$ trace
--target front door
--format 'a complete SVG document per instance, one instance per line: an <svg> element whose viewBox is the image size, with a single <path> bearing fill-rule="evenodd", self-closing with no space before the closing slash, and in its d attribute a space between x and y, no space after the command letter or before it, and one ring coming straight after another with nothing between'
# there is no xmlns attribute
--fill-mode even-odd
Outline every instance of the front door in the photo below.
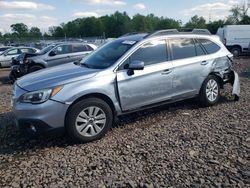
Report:
<svg viewBox="0 0 250 188"><path fill-rule="evenodd" d="M44 60L48 63L48 67L59 65L71 62L72 50L72 46L67 44L62 44L64 45L60 45L54 48L52 51L54 51L55 54L53 56L49 55L51 54L49 53L47 58Z"/></svg>
<svg viewBox="0 0 250 188"><path fill-rule="evenodd" d="M171 99L172 81L172 64L168 60L168 54L165 40L154 40L143 45L130 56L125 62L122 66L126 65L135 60L143 61L145 66L143 70L135 70L133 75L128 75L128 69L121 67L117 72L118 91L121 103L121 107L123 111L131 110L137 108L149 105Z"/></svg>

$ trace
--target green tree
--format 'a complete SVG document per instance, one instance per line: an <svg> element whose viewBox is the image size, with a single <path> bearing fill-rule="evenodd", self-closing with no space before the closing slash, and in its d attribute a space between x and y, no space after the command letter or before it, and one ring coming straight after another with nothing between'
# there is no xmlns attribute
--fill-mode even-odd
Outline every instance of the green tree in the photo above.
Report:
<svg viewBox="0 0 250 188"><path fill-rule="evenodd" d="M30 36L34 38L39 38L43 35L42 34L39 28L37 27L31 27L30 31L29 32L29 36Z"/></svg>
<svg viewBox="0 0 250 188"><path fill-rule="evenodd" d="M225 25L225 21L223 20L217 20L219 21L214 21L207 24L207 26L206 26L209 31L213 34L216 34L218 29L219 28L224 26Z"/></svg>
<svg viewBox="0 0 250 188"><path fill-rule="evenodd" d="M199 17L198 15L196 15L192 17L189 22L186 23L185 27L188 28L192 29L195 28L205 29L206 27L206 21L203 16Z"/></svg>
<svg viewBox="0 0 250 188"><path fill-rule="evenodd" d="M49 33L52 35L50 36L57 37L65 37L65 33L62 27L60 26L53 26L49 28Z"/></svg>
<svg viewBox="0 0 250 188"><path fill-rule="evenodd" d="M145 16L139 14L135 14L137 15L133 16L131 25L132 25L132 29L133 31L144 32L150 32L154 30L152 23L150 23L150 19L149 21Z"/></svg>
<svg viewBox="0 0 250 188"><path fill-rule="evenodd" d="M23 23L15 23L17 24L13 24L10 26L12 31L17 34L18 37L24 37L28 35L28 26Z"/></svg>
<svg viewBox="0 0 250 188"><path fill-rule="evenodd" d="M80 22L80 26L79 28L80 32L79 34L84 37L87 37L98 36L102 35L103 31L103 27L102 23L98 18L92 17L87 17L89 18L85 18Z"/></svg>
<svg viewBox="0 0 250 188"><path fill-rule="evenodd" d="M226 21L227 24L250 24L250 17L248 15L248 9L249 7L244 5L240 6L241 5L237 5L235 6L230 10L231 14L228 17Z"/></svg>
<svg viewBox="0 0 250 188"><path fill-rule="evenodd" d="M161 17L156 26L154 29L154 30L169 29L178 29L182 26L181 25L180 21L177 21L173 19L167 18L165 18Z"/></svg>

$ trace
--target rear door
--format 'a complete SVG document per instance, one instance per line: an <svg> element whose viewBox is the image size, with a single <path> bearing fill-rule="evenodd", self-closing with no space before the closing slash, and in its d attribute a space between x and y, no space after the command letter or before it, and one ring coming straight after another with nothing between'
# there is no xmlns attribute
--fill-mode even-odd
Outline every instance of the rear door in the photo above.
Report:
<svg viewBox="0 0 250 188"><path fill-rule="evenodd" d="M86 44L73 44L72 47L72 60L74 61L78 61L80 60L88 54L92 52L88 47Z"/></svg>
<svg viewBox="0 0 250 188"><path fill-rule="evenodd" d="M131 110L137 108L171 99L172 91L172 63L168 59L168 54L165 40L154 40L144 44L131 55L124 63L120 69L117 73L117 77L118 89L121 105L123 111ZM135 70L133 75L128 75L127 65L135 60L143 61L145 65L144 70Z"/></svg>
<svg viewBox="0 0 250 188"><path fill-rule="evenodd" d="M199 93L199 88L200 90L201 85L205 78L203 77L202 73L204 69L209 68L207 65L210 60L210 56L206 54L206 53L202 46L198 43L192 38L173 38L169 40L169 44L171 48L171 52L172 62L174 67L173 82L173 91L174 95L173 97L178 99L180 98L184 98L193 96Z"/></svg>
<svg viewBox="0 0 250 188"><path fill-rule="evenodd" d="M48 64L48 67L59 65L67 63L72 62L72 45L70 44L64 44L56 46L52 51L56 54L53 55L52 56L50 52L45 60Z"/></svg>

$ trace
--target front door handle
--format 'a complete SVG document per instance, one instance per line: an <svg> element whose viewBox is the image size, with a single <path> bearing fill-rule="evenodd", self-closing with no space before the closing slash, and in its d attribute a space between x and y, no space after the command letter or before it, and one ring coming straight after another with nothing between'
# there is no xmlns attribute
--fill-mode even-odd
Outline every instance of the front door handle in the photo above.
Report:
<svg viewBox="0 0 250 188"><path fill-rule="evenodd" d="M202 60L201 65L207 65L209 63L207 61L203 61Z"/></svg>
<svg viewBox="0 0 250 188"><path fill-rule="evenodd" d="M168 69L165 70L160 74L164 75L168 74L172 72L172 70Z"/></svg>

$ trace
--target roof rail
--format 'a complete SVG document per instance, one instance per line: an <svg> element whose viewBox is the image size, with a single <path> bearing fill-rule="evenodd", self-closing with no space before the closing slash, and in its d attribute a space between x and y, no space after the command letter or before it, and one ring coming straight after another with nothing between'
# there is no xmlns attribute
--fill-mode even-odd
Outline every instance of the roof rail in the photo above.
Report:
<svg viewBox="0 0 250 188"><path fill-rule="evenodd" d="M118 37L119 38L121 38L127 36L139 34L143 34L145 32L130 32L128 33L127 33Z"/></svg>
<svg viewBox="0 0 250 188"><path fill-rule="evenodd" d="M207 29L196 29L196 28L192 30L192 33L195 34L200 34L211 35L210 31Z"/></svg>
<svg viewBox="0 0 250 188"><path fill-rule="evenodd" d="M210 31L206 29L193 29L191 32L189 28L188 32L184 31L185 32L181 31L180 33L177 29L168 29L166 30L162 30L156 31L145 36L144 38L148 38L156 36L166 35L177 34L196 34L211 35Z"/></svg>
<svg viewBox="0 0 250 188"><path fill-rule="evenodd" d="M146 36L144 37L147 38L157 36L165 35L170 34L179 34L179 31L176 29L168 29L164 30L159 30L149 34Z"/></svg>

